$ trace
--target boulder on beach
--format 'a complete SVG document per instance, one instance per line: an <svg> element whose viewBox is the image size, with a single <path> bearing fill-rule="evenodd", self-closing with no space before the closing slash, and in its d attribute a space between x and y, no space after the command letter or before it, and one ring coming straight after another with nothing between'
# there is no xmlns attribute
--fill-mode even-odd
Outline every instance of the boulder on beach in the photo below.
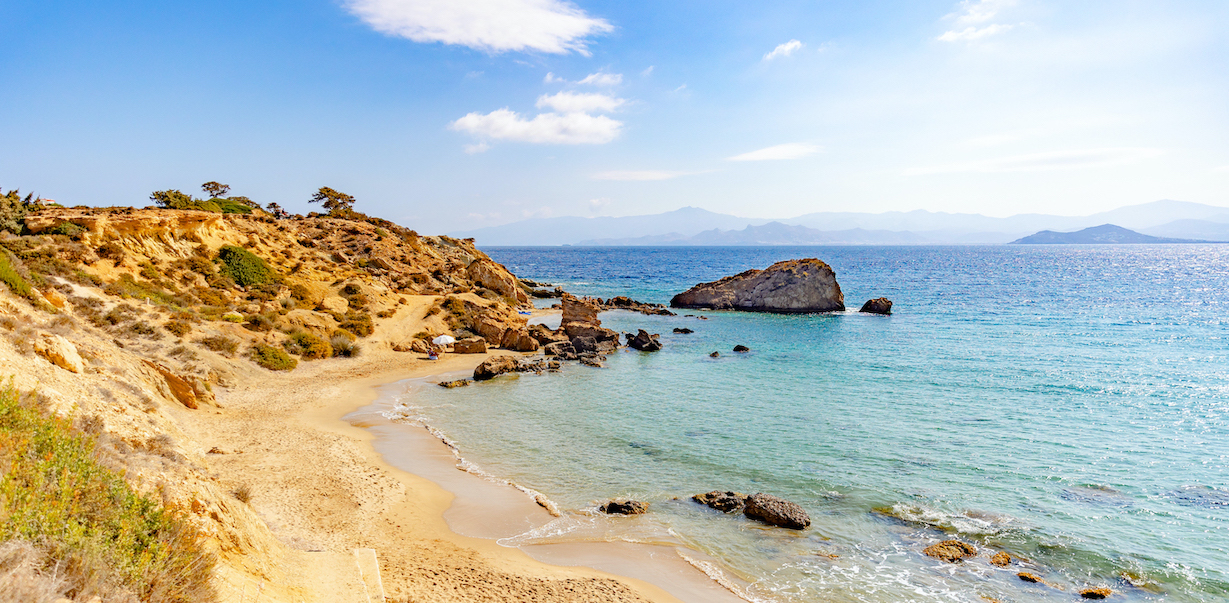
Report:
<svg viewBox="0 0 1229 603"><path fill-rule="evenodd" d="M643 329L639 329L637 335L633 336L626 333L628 345L634 349L641 351L659 351L662 347L659 341L659 334L650 334Z"/></svg>
<svg viewBox="0 0 1229 603"><path fill-rule="evenodd" d="M885 297L880 297L866 301L858 312L885 315L890 315L893 302Z"/></svg>
<svg viewBox="0 0 1229 603"><path fill-rule="evenodd" d="M487 345L484 339L476 337L456 341L453 345L453 352L459 354L483 354L487 352Z"/></svg>
<svg viewBox="0 0 1229 603"><path fill-rule="evenodd" d="M674 328L672 333L681 334L690 334L695 332L691 329L685 328Z"/></svg>
<svg viewBox="0 0 1229 603"><path fill-rule="evenodd" d="M748 495L741 493L730 491L711 491L711 492L693 495L692 500L698 503L723 512L728 513L740 511L744 508Z"/></svg>
<svg viewBox="0 0 1229 603"><path fill-rule="evenodd" d="M504 333L501 339L500 347L511 350L522 352L530 352L539 350L539 342L524 328L509 328Z"/></svg>
<svg viewBox="0 0 1229 603"><path fill-rule="evenodd" d="M499 375L520 370L520 364L517 358L513 356L502 355L498 356L494 356L485 360L474 369L473 379L478 381L491 379Z"/></svg>
<svg viewBox="0 0 1229 603"><path fill-rule="evenodd" d="M740 344L733 347L733 352L744 353L751 351L749 347Z"/></svg>
<svg viewBox="0 0 1229 603"><path fill-rule="evenodd" d="M636 515L646 513L650 503L641 501L622 499L616 499L608 502L600 506L599 509L602 513L624 515Z"/></svg>
<svg viewBox="0 0 1229 603"><path fill-rule="evenodd" d="M955 563L961 561L966 558L976 556L977 550L974 546L964 542L956 540L946 540L926 547L923 551L925 555L936 558L949 563Z"/></svg>
<svg viewBox="0 0 1229 603"><path fill-rule="evenodd" d="M768 494L758 493L747 497L745 502L744 513L747 517L771 525L800 530L809 526L811 522L809 516L800 505Z"/></svg>
<svg viewBox="0 0 1229 603"><path fill-rule="evenodd" d="M751 270L713 282L699 284L673 298L670 305L679 308L706 308L760 312L787 313L804 313L841 311L845 310L843 294L830 266L817 258L780 261L763 270Z"/></svg>

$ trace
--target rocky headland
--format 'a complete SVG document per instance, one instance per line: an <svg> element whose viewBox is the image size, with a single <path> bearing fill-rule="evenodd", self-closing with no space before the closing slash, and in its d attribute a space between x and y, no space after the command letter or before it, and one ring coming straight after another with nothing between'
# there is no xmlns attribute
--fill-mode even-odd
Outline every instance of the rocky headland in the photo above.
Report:
<svg viewBox="0 0 1229 603"><path fill-rule="evenodd" d="M706 309L780 313L808 313L841 311L845 309L843 294L831 267L819 259L810 258L778 262L763 270L751 270L713 282L699 284L673 298L669 306L677 308Z"/></svg>

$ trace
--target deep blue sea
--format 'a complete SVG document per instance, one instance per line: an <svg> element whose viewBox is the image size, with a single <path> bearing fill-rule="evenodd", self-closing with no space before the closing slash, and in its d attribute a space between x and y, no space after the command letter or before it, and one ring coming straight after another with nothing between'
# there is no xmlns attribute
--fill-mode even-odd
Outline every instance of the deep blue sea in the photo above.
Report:
<svg viewBox="0 0 1229 603"><path fill-rule="evenodd" d="M568 364L561 373L507 377L461 389L422 387L409 398L410 413L436 426L482 469L545 493L566 513L549 526L505 543L624 540L673 544L716 559L722 573L742 580L744 597L772 601L1074 601L1083 586L1110 586L1117 601L1229 601L1229 245L1165 246L814 247L728 248L493 248L485 251L522 277L555 283L576 294L664 302L692 285L791 258L818 257L832 265L852 311L873 296L895 301L892 317L847 313L802 315L701 312L707 319L604 312L605 327L661 333L662 352L616 352L601 369ZM691 503L690 495L715 489L771 493L797 502L809 512L814 524L802 533L769 527ZM925 546L953 536L978 545L984 555L953 566L922 555ZM626 496L652 503L643 518L609 518L590 514L597 503ZM1021 559L1005 570L991 565L986 556L1001 550ZM1025 583L1015 576L1020 570L1036 573L1051 585ZM695 329L691 335L672 334L674 326ZM730 351L738 343L752 348L746 355Z"/></svg>

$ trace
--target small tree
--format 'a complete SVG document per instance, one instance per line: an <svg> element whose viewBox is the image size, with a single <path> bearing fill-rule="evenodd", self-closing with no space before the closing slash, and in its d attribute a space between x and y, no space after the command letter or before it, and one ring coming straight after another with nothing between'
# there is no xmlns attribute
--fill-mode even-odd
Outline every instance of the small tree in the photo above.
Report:
<svg viewBox="0 0 1229 603"><path fill-rule="evenodd" d="M160 207L171 209L198 209L198 202L190 196L176 189L170 189L162 191L155 191L150 196L150 200Z"/></svg>
<svg viewBox="0 0 1229 603"><path fill-rule="evenodd" d="M327 187L321 187L312 197L308 202L315 203L321 203L324 208L333 216L344 216L351 213L356 199L352 196Z"/></svg>
<svg viewBox="0 0 1229 603"><path fill-rule="evenodd" d="M276 202L271 202L266 205L267 210L271 213L277 215L282 211L282 207Z"/></svg>
<svg viewBox="0 0 1229 603"><path fill-rule="evenodd" d="M209 199L215 199L223 196L227 194L231 187L228 185L213 181L204 183L201 187L204 192L209 195Z"/></svg>
<svg viewBox="0 0 1229 603"><path fill-rule="evenodd" d="M24 229L25 218L32 206L37 205L38 201L34 199L33 192L25 197L21 197L18 190L11 190L0 196L0 231L7 231L19 235Z"/></svg>

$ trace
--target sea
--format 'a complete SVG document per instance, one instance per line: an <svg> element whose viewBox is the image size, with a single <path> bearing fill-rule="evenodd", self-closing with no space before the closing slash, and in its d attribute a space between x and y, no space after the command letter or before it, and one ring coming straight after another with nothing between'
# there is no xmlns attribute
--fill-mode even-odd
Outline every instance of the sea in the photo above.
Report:
<svg viewBox="0 0 1229 603"><path fill-rule="evenodd" d="M593 541L640 542L696 552L746 600L783 602L1074 601L1085 587L1109 587L1112 601L1229 601L1229 245L1194 245L837 247L491 248L484 251L521 277L555 284L574 294L664 303L695 284L794 258L820 258L834 268L849 311L799 315L684 310L671 317L614 311L601 314L602 325L618 331L659 333L664 348L656 353L625 349L609 355L602 369L566 363L561 372L503 377L456 390L409 382L389 408L390 416L431 427L482 473L540 493L561 511L557 520L499 541L506 546ZM771 494L795 502L808 512L813 524L804 531L775 528L691 502L691 495L715 490ZM975 544L980 556L953 565L924 555L923 548L948 538ZM601 516L596 507L614 497L648 501L649 513L635 518ZM884 295L895 303L891 317L857 313L862 301ZM1007 568L992 565L988 556L1003 550L1015 558ZM1034 574L1041 582L1021 581L1019 572Z"/></svg>

